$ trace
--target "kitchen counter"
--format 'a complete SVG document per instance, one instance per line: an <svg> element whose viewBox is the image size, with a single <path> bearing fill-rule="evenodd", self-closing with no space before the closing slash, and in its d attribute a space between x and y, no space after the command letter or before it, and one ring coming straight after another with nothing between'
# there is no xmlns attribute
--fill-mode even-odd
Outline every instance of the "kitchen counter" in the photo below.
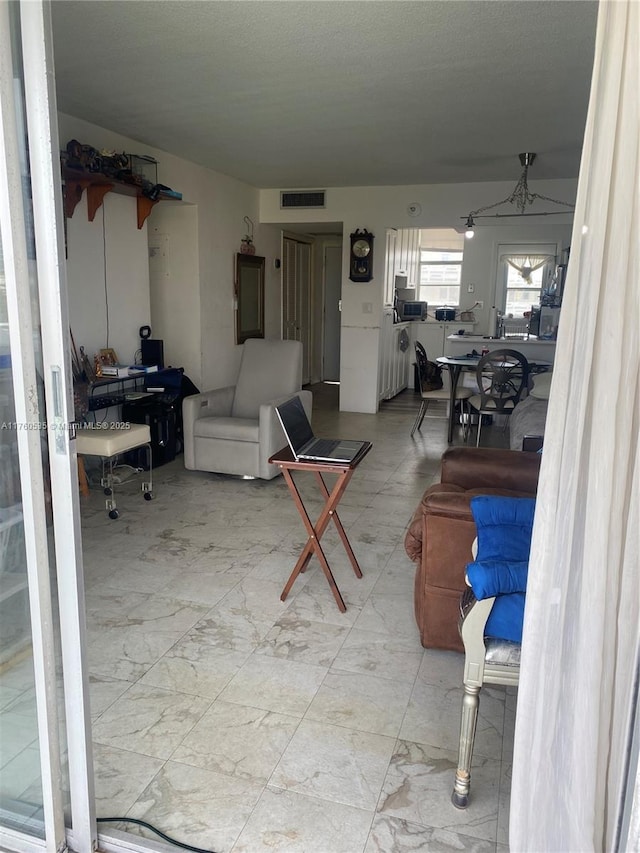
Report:
<svg viewBox="0 0 640 853"><path fill-rule="evenodd" d="M556 341L539 339L531 336L527 339L512 337L497 339L488 338L478 335L459 335L453 334L448 336L445 341L445 356L460 356L471 352L475 349L479 354L484 347L490 350L501 349L512 349L522 353L527 359L554 362Z"/></svg>

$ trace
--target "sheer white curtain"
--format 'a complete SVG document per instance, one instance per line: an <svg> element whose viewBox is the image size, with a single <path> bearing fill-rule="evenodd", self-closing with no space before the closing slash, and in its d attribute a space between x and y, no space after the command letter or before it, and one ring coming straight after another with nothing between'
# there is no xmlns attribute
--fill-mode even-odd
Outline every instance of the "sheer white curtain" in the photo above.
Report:
<svg viewBox="0 0 640 853"><path fill-rule="evenodd" d="M530 564L516 728L510 828L511 851L578 852L615 850L634 710L633 690L639 640L640 586L640 446L640 353L640 4L635 0L611 0L600 3L591 94L583 151L567 281L564 295L544 449ZM621 849L637 849L638 838L621 842ZM634 797L632 778L628 801Z"/></svg>

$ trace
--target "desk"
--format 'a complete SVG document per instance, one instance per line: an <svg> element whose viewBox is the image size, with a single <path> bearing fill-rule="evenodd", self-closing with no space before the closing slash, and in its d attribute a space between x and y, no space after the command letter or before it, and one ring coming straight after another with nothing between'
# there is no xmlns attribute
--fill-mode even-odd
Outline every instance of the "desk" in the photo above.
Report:
<svg viewBox="0 0 640 853"><path fill-rule="evenodd" d="M308 534L308 540L280 596L281 601L285 600L299 574L305 571L313 554L317 556L340 611L345 613L346 607L320 543L321 538L332 518L335 524L356 576L361 579L362 573L341 522L336 512L336 508L356 468L372 447L371 443L365 442L361 451L351 463L332 463L308 461L296 461L289 447L280 450L268 460L280 468ZM293 478L292 471L306 471L314 474L325 501L324 506L315 524L312 523ZM337 479L331 491L327 487L323 474L338 474Z"/></svg>
<svg viewBox="0 0 640 853"><path fill-rule="evenodd" d="M455 396L460 374L463 370L471 371L475 371L481 357L480 356L472 357L461 357L441 356L436 359L437 363L448 369L450 376L450 391L448 437L448 443L451 444L453 439L453 432L455 421ZM552 363L545 361L528 361L529 375L546 371L552 368Z"/></svg>

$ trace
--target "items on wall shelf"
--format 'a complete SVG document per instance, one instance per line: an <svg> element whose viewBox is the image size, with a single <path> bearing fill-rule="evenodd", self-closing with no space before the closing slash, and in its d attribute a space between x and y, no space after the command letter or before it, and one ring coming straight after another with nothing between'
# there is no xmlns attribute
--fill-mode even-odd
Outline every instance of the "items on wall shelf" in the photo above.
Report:
<svg viewBox="0 0 640 853"><path fill-rule="evenodd" d="M157 162L153 158L122 153L99 151L89 146L83 145L76 140L71 140L61 154L62 174L64 182L64 208L66 217L71 218L86 188L88 221L93 221L96 213L102 204L105 196L109 191L137 198L137 226L140 230L155 204L162 200L181 200L183 195L162 184L154 183L145 176L144 169L156 179ZM153 171L148 170L153 165Z"/></svg>

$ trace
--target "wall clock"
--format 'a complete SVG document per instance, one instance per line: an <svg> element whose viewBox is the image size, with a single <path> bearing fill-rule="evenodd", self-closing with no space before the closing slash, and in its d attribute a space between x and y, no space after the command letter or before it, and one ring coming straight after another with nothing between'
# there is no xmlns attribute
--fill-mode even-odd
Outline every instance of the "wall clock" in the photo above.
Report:
<svg viewBox="0 0 640 853"><path fill-rule="evenodd" d="M351 242L349 274L350 280L358 282L367 282L371 280L373 276L372 270L373 256L373 245L374 235L365 229L361 230L358 229L350 235Z"/></svg>

